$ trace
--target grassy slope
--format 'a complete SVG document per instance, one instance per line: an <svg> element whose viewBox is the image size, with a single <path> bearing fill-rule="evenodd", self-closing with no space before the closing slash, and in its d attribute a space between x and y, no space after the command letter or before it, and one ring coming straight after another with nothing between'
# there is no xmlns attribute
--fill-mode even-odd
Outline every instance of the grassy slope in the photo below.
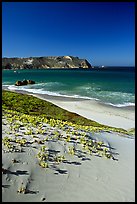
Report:
<svg viewBox="0 0 137 204"><path fill-rule="evenodd" d="M44 116L49 119L51 118L54 119L59 119L64 121L68 121L79 125L99 127L106 128L111 126L109 126L103 125L91 120L85 118L75 113L72 113L61 108L51 103L29 95L11 92L9 91L2 90L2 109L14 110L24 114L26 114L38 116ZM123 132L127 133L127 131L122 129L123 128L111 128L119 132Z"/></svg>

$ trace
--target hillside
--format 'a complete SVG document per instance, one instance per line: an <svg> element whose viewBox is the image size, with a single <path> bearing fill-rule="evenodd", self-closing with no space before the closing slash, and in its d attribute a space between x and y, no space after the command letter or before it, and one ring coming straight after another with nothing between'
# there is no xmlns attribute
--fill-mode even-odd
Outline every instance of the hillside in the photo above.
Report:
<svg viewBox="0 0 137 204"><path fill-rule="evenodd" d="M92 68L91 64L85 59L81 59L77 57L69 56L50 56L46 57L38 57L20 58L2 58L2 68L5 69L38 69L45 68L43 69L52 68Z"/></svg>

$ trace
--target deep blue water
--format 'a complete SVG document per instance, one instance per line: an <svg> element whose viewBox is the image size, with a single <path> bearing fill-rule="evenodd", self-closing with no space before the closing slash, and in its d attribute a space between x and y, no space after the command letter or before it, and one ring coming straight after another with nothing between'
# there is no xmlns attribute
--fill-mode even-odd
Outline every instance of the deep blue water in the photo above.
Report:
<svg viewBox="0 0 137 204"><path fill-rule="evenodd" d="M108 103L117 106L122 106L135 105L135 68L129 67L110 67L106 68L97 68L86 70L88 69L52 69L30 70L16 70L16 73L12 70L2 70L2 84L7 86L10 89L15 89L24 90L29 92L45 94L54 95L61 95L69 97L86 98L99 100L104 103ZM17 80L22 80L27 79L35 80L37 84L18 87L14 85Z"/></svg>

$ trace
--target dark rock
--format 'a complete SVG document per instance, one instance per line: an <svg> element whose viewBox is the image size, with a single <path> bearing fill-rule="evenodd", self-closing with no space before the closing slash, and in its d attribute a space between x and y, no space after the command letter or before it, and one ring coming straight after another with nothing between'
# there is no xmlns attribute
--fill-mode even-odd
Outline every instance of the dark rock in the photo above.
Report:
<svg viewBox="0 0 137 204"><path fill-rule="evenodd" d="M35 81L31 80L27 80L27 83L30 84L35 84Z"/></svg>
<svg viewBox="0 0 137 204"><path fill-rule="evenodd" d="M21 86L22 85L22 81L18 81L14 84L17 86Z"/></svg>
<svg viewBox="0 0 137 204"><path fill-rule="evenodd" d="M28 81L26 79L22 81L22 85L27 85L28 83Z"/></svg>
<svg viewBox="0 0 137 204"><path fill-rule="evenodd" d="M12 69L12 67L10 63L8 63L5 65L5 69Z"/></svg>
<svg viewBox="0 0 137 204"><path fill-rule="evenodd" d="M17 86L27 85L30 84L35 84L35 81L30 80L26 80L26 79L22 81L18 81L14 84Z"/></svg>

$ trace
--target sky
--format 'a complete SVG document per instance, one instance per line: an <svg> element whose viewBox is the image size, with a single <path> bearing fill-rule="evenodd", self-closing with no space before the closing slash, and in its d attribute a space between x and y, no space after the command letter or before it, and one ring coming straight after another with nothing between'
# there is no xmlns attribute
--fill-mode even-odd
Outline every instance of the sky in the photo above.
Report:
<svg viewBox="0 0 137 204"><path fill-rule="evenodd" d="M62 56L67 55L72 56L76 56L80 58L86 59L94 66L135 66L135 2L2 2L2 57L28 57L51 56Z"/></svg>

